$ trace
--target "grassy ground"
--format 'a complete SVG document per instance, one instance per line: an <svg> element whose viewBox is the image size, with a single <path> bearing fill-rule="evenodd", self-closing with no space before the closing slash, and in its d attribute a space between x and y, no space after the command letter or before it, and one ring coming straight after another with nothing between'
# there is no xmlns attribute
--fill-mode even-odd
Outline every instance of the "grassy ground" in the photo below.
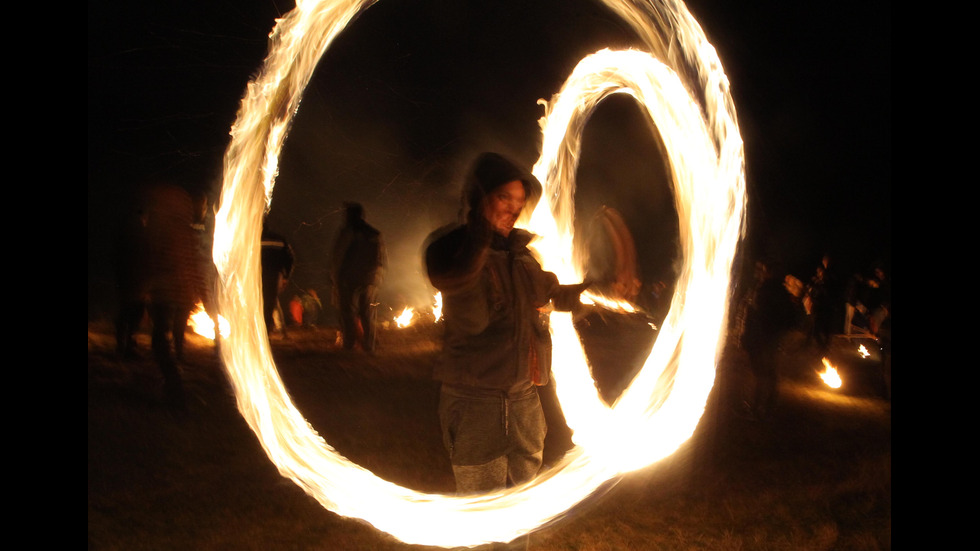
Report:
<svg viewBox="0 0 980 551"><path fill-rule="evenodd" d="M718 380L700 426L688 443L665 461L629 475L605 493L580 504L560 520L531 535L531 550L878 550L891 548L891 404L882 398L874 359L862 360L852 352L856 345L839 340L833 351L849 384L832 392L815 377L820 361L795 334L784 347L780 404L774 417L763 422L746 420L721 403L734 403L745 359L737 349L725 352ZM110 327L90 323L88 334L88 549L102 551L175 550L394 550L428 549L401 543L356 519L343 518L326 510L289 480L281 477L236 409L235 398L207 341L192 335L183 371L191 398L189 416L176 420L163 405L160 376L149 357L148 335L138 335L144 359L123 360L115 356ZM283 379L296 404L317 431L340 453L384 478L418 490L451 493L454 483L440 442L435 411L438 387L429 376L438 349L433 326L381 332L379 353L373 358L337 350L333 330L294 331L289 340L273 339L273 353Z"/></svg>

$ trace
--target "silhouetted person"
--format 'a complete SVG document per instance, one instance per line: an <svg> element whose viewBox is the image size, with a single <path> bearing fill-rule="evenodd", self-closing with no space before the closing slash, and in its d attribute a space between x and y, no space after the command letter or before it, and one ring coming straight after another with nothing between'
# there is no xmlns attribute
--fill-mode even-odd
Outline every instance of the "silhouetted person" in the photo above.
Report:
<svg viewBox="0 0 980 551"><path fill-rule="evenodd" d="M363 207L359 203L347 202L345 206L345 221L334 243L331 260L331 281L334 292L334 301L339 313L344 348L350 350L357 346L369 353L374 351L376 343L376 322L377 292L384 275L385 249L381 233L365 221Z"/></svg>
<svg viewBox="0 0 980 551"><path fill-rule="evenodd" d="M844 305L845 309L844 318L844 331L845 335L850 335L852 331L852 326L857 322L861 321L866 313L866 309L861 301L864 293L863 290L866 286L866 282L863 275L858 271L849 279L844 289Z"/></svg>
<svg viewBox="0 0 980 551"><path fill-rule="evenodd" d="M275 316L277 312L282 324L280 331L281 336L286 337L286 318L283 314L279 296L285 288L292 274L295 258L292 248L284 237L264 226L261 238L262 293L263 301L263 312L268 334L271 336L276 329Z"/></svg>
<svg viewBox="0 0 980 551"><path fill-rule="evenodd" d="M781 343L787 333L797 325L800 314L800 307L794 295L798 290L799 285L795 286L789 285L789 278L781 278L768 269L757 272L763 278L756 294L754 303L747 312L745 331L742 338L742 345L748 356L750 369L753 375L753 390L747 401L750 415L759 419L766 417L773 411L778 395L778 368L777 361Z"/></svg>
<svg viewBox="0 0 980 551"><path fill-rule="evenodd" d="M756 308L756 303L759 291L762 285L768 281L772 277L770 273L768 264L762 261L756 261L754 264L753 274L751 282L746 288L742 297L738 302L731 337L739 348L745 349L745 334L747 321L749 316Z"/></svg>
<svg viewBox="0 0 980 551"><path fill-rule="evenodd" d="M807 299L810 305L808 333L806 342L815 344L819 353L824 354L829 347L832 331L834 306L830 283L826 277L827 273L823 265L818 265L812 278L807 288Z"/></svg>
<svg viewBox="0 0 980 551"><path fill-rule="evenodd" d="M153 322L152 337L152 347L154 355L164 377L165 392L169 406L183 410L186 406L182 381L171 346L171 336L182 335L187 322L180 314L193 306L201 295L205 285L198 254L198 237L193 231L194 211L190 194L184 189L175 185L162 184L153 186L148 192L147 207L147 229L148 289L150 300L150 316Z"/></svg>
<svg viewBox="0 0 980 551"><path fill-rule="evenodd" d="M866 298L866 306L868 311L869 329L871 333L877 335L880 326L889 315L891 294L890 279L888 279L882 266L875 266L872 276L868 278L868 286Z"/></svg>
<svg viewBox="0 0 980 551"><path fill-rule="evenodd" d="M560 285L554 273L544 271L527 246L534 235L513 227L521 215L529 213L541 193L541 185L534 176L495 153L482 154L472 166L462 194L466 209L465 224L436 231L426 240L425 263L430 281L443 295L444 349L433 375L441 382L439 413L444 443L449 454L458 494L482 493L533 480L542 464L547 425L537 387L549 383L551 367L551 342L547 315L541 311L550 305L566 312L576 306L583 285Z"/></svg>
<svg viewBox="0 0 980 551"><path fill-rule="evenodd" d="M575 319L575 327L586 350L591 372L602 399L611 405L632 382L650 351L655 335L650 316L643 312L630 313L592 309ZM586 280L592 283L591 290L605 298L635 305L641 289L635 242L623 216L615 209L603 205L595 214L586 238L587 247Z"/></svg>
<svg viewBox="0 0 980 551"><path fill-rule="evenodd" d="M213 232L207 225L209 205L207 195L199 190L191 193L194 219L190 226L194 236L195 254L195 261L199 267L202 283L192 304L185 304L181 311L177 312L178 317L175 321L173 337L175 353L178 359L183 359L183 353L186 333L190 317L199 302L214 326L214 350L217 355L220 346L219 323L215 290L217 271L212 259Z"/></svg>
<svg viewBox="0 0 980 551"><path fill-rule="evenodd" d="M822 356L828 349L836 327L838 327L843 316L844 294L840 279L835 268L832 264L830 254L825 254L816 268L808 289L808 297L811 303L811 323L806 341L815 343L818 351Z"/></svg>
<svg viewBox="0 0 980 551"><path fill-rule="evenodd" d="M640 293L641 285L637 263L637 255L634 240L622 214L614 208L603 206L595 213L589 229L588 244L587 279L593 283L592 288L607 298L635 303Z"/></svg>
<svg viewBox="0 0 980 551"><path fill-rule="evenodd" d="M133 357L137 355L135 336L146 313L148 302L148 262L147 256L148 236L147 231L148 215L143 205L139 204L125 211L115 235L115 249L116 287L118 307L115 323L117 353L122 357Z"/></svg>

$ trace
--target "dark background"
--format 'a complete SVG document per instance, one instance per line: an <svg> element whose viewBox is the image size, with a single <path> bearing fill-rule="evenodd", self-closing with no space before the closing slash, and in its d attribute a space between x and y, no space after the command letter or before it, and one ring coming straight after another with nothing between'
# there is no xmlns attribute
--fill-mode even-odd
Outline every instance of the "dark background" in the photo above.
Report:
<svg viewBox="0 0 980 551"><path fill-rule="evenodd" d="M637 45L630 29L598 3L581 0L510 1L383 0L364 12L327 50L305 94L282 154L268 223L292 242L298 260L289 293L312 288L329 297L327 252L341 221L341 201L362 201L369 221L385 234L391 260L382 297L385 307L420 306L432 295L419 271L418 251L427 232L456 218L460 179L471 157L482 150L497 150L530 167L539 156L538 98L551 98L581 57L601 48ZM775 260L802 279L808 279L823 252L830 252L841 271L866 271L878 262L891 269L891 10L885 2L864 0L844 5L755 1L696 0L687 4L718 52L730 82L745 146L749 227L743 257ZM89 1L89 320L102 318L114 312L111 242L116 220L137 188L155 180L170 181L220 196L221 160L246 85L261 66L276 19L293 8L293 3L268 0L212 0L124 3ZM643 282L672 278L677 220L657 144L632 99L610 99L596 111L585 132L576 199L579 225L586 225L599 204L621 210L636 238Z"/></svg>

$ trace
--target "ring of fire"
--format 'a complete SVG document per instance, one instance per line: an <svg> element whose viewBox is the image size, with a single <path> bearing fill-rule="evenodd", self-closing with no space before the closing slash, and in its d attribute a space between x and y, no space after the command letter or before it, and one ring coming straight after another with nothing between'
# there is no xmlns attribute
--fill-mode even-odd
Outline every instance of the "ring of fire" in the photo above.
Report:
<svg viewBox="0 0 980 551"><path fill-rule="evenodd" d="M651 52L603 50L584 59L545 109L542 156L533 169L550 199L539 203L528 226L544 238L538 248L546 268L556 272L562 281L578 280L579 274L560 260L570 249L574 177L580 134L593 108L610 93L628 93L637 99L661 134L670 161L680 228L683 262L671 308L642 371L612 408L601 403L568 314L553 314L555 381L576 446L558 465L524 486L480 496L450 496L418 493L383 480L339 455L318 435L291 402L274 365L260 307L259 246L263 214L271 198L279 154L302 93L325 49L355 16L376 0L302 0L276 24L263 70L248 86L226 151L221 203L216 219L213 257L219 273L219 306L231 326L221 353L242 414L279 470L332 512L364 520L405 542L450 547L511 540L557 518L608 481L668 456L694 432L710 391L727 308L730 270L743 224L745 197L742 146L726 79L713 49L682 2L669 0L646 3L604 0L608 7L632 25ZM691 97L691 89L700 92L700 100Z"/></svg>

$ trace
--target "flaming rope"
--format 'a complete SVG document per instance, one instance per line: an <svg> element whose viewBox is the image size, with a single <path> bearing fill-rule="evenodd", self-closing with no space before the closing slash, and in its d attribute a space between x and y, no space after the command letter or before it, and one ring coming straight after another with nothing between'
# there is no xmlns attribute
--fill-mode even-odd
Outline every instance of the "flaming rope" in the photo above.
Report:
<svg viewBox="0 0 980 551"><path fill-rule="evenodd" d="M528 223L543 239L539 247L547 269L554 270L562 281L580 281L576 268L562 264L572 244L574 178L581 133L592 109L609 93L630 93L643 106L664 140L672 171L684 263L669 313L642 371L616 404L607 407L599 398L568 314L553 313L555 375L560 400L577 444L558 465L521 487L478 496L452 496L420 493L383 480L340 455L320 437L291 402L272 359L266 327L260 314L259 247L263 214L270 204L280 151L303 92L323 52L352 19L376 0L298 0L295 8L276 23L262 72L248 85L226 150L221 205L217 214L213 255L219 272L220 310L232 321L222 354L241 412L278 470L328 509L344 516L359 518L407 543L452 547L511 540L557 518L608 481L670 455L694 432L713 382L728 301L729 276L744 217L745 197L742 146L727 80L714 50L682 1L603 0L610 8L632 26L650 52L603 50L584 59L544 110L542 156L533 170L545 186L547 201L541 201Z"/></svg>

